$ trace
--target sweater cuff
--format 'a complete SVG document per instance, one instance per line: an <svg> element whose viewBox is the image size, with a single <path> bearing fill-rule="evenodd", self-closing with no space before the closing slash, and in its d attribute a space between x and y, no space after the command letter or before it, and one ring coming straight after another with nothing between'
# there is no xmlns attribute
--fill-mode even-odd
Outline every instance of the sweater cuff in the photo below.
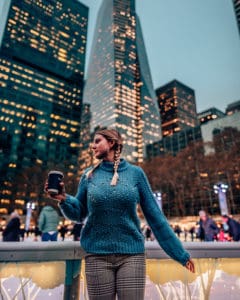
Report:
<svg viewBox="0 0 240 300"><path fill-rule="evenodd" d="M189 253L185 253L183 259L181 261L183 266L186 266L186 264L190 258L190 254Z"/></svg>

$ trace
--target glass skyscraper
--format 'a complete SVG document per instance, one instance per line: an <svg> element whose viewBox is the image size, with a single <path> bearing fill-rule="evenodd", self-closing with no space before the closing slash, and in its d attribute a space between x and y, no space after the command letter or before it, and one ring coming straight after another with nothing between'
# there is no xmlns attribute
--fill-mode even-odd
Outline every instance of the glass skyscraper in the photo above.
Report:
<svg viewBox="0 0 240 300"><path fill-rule="evenodd" d="M172 81L163 86L158 88L156 91L158 102L161 118L162 132L164 137L166 136L170 136L179 131L184 130L190 127L195 127L199 125L198 116L197 117L196 107L195 94L194 90L187 86L177 80L172 80Z"/></svg>
<svg viewBox="0 0 240 300"><path fill-rule="evenodd" d="M123 155L130 161L135 162L142 162L145 155L145 145L161 139L160 117L157 105L156 96L153 87L143 38L139 20L136 14L134 0L104 0L98 14L93 44L89 64L88 74L84 91L84 102L89 103L92 116L91 123L91 131L98 127L113 127L120 131L125 142Z"/></svg>
<svg viewBox="0 0 240 300"><path fill-rule="evenodd" d="M75 0L6 0L1 6L0 17L0 113L0 213L6 213L15 207L20 213L24 203L42 196L26 188L14 186L14 178L19 175L24 177L21 171L38 166L38 176L45 168L66 165L68 170L76 174L79 151L79 146L82 101L83 93L86 43L87 35L88 7Z"/></svg>
<svg viewBox="0 0 240 300"><path fill-rule="evenodd" d="M93 164L93 155L92 151L89 147L92 141L93 137L91 134L90 125L91 116L90 105L88 104L83 104L82 111L81 121L80 138L80 144L79 161L78 166L79 164L78 173L79 177L80 177L85 169Z"/></svg>
<svg viewBox="0 0 240 300"><path fill-rule="evenodd" d="M5 6L3 8L1 25L4 29L0 38L1 52L6 54L11 57L24 62L28 64L60 76L65 79L79 82L83 78L85 61L86 35L87 30L88 8L76 0L19 0L5 0ZM5 11L8 3L9 11ZM6 23L4 28L4 19Z"/></svg>

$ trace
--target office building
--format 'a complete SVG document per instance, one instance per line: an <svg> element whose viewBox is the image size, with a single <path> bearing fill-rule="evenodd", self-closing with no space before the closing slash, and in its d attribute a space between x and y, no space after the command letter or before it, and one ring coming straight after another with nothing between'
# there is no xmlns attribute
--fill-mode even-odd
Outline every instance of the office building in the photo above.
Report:
<svg viewBox="0 0 240 300"><path fill-rule="evenodd" d="M161 139L160 118L154 91L143 38L139 20L135 10L135 0L105 0L100 8L97 19L95 34L90 57L86 86L84 92L84 103L89 103L91 107L92 118L91 123L91 131L98 127L113 127L120 131L125 142L123 152L124 157L133 162L142 162L145 155L145 145Z"/></svg>
<svg viewBox="0 0 240 300"><path fill-rule="evenodd" d="M214 107L212 107L199 113L198 114L198 119L201 125L213 120L220 118L225 116L225 113L224 113L218 109Z"/></svg>
<svg viewBox="0 0 240 300"><path fill-rule="evenodd" d="M175 79L161 87L159 87L156 91L157 98L160 112L161 120L162 131L163 137L170 136L179 131L184 130L190 127L195 127L199 125L196 109L195 93L194 90L182 83Z"/></svg>
<svg viewBox="0 0 240 300"><path fill-rule="evenodd" d="M240 130L240 112L233 113L235 114L226 115L216 118L212 118L211 121L205 122L198 126L194 127L189 127L186 129L173 134L173 135L164 137L160 140L151 144L147 145L147 158L150 159L154 157L161 156L168 154L175 156L178 152L187 147L189 143L194 142L202 141L204 145L205 153L208 154L215 151L220 151L220 148L217 147L217 140L219 142L219 137L221 133L221 141L223 150L229 148L232 144L237 143L236 136ZM206 111L214 112L216 110L210 109ZM199 114L205 116L204 112Z"/></svg>
<svg viewBox="0 0 240 300"><path fill-rule="evenodd" d="M197 142L202 140L201 128L202 127L199 126L195 127L190 127L184 130L177 132L170 136L166 136L162 138L162 140L155 142L152 144L147 145L147 158L150 159L154 157L161 156L168 154L175 156L177 155L179 151L183 150L185 148L191 143Z"/></svg>
<svg viewBox="0 0 240 300"><path fill-rule="evenodd" d="M2 36L0 36L1 53L5 53L8 56L14 58L27 64L64 78L68 80L77 81L83 80L85 61L85 55L88 13L88 8L76 0L47 0L43 1L31 0L7 0L4 2L9 4L9 10L3 7L1 26L5 29L1 30ZM6 21L4 26L4 19Z"/></svg>
<svg viewBox="0 0 240 300"><path fill-rule="evenodd" d="M79 143L81 120L81 112L83 92L83 83L87 34L88 8L76 0L47 0L43 1L31 0L6 0L1 7L0 54L0 159L0 203L1 207L0 213L8 213L13 209L18 209L22 214L24 204L28 201L39 201L43 196L44 172L49 168L65 168L76 174L79 151ZM34 191L31 185L36 178L39 180L39 190ZM17 177L22 177L22 185L15 186L14 182ZM29 177L32 172L35 178Z"/></svg>
<svg viewBox="0 0 240 300"><path fill-rule="evenodd" d="M216 119L210 122L201 125L201 129L203 141L205 145L205 154L208 154L221 151L226 150L236 143L240 144L239 137L237 142L236 136L239 136L240 129L240 112L236 112L236 113L228 115L224 117Z"/></svg>

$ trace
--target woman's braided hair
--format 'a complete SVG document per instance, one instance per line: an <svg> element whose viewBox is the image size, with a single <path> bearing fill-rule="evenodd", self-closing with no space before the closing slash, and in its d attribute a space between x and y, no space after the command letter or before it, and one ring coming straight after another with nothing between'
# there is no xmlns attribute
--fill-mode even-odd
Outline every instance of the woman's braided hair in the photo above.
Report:
<svg viewBox="0 0 240 300"><path fill-rule="evenodd" d="M114 164L113 169L114 173L111 181L111 185L116 185L117 183L118 177L119 177L117 172L120 161L120 157L122 150L123 146L123 142L122 138L120 134L117 130L113 129L101 129L97 131L96 130L95 135L98 134L103 136L104 137L109 141L115 141L115 143L113 147L114 153ZM87 177L89 178L89 177L99 165L100 165L101 161L96 165L87 173Z"/></svg>

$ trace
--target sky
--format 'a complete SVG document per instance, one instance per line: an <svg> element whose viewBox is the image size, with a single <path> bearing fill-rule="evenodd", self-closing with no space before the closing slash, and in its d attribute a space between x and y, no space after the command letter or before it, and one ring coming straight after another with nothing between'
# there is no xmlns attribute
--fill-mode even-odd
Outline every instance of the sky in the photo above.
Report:
<svg viewBox="0 0 240 300"><path fill-rule="evenodd" d="M194 90L196 99L197 113L212 107L216 107L224 112L228 104L240 100L240 35L238 31L236 18L234 12L232 0L136 0L136 11L140 19L144 40L148 58L154 89L156 89L174 79L176 79ZM79 0L84 4L89 7L89 17L86 67L88 65L97 14L100 6L103 0Z"/></svg>

